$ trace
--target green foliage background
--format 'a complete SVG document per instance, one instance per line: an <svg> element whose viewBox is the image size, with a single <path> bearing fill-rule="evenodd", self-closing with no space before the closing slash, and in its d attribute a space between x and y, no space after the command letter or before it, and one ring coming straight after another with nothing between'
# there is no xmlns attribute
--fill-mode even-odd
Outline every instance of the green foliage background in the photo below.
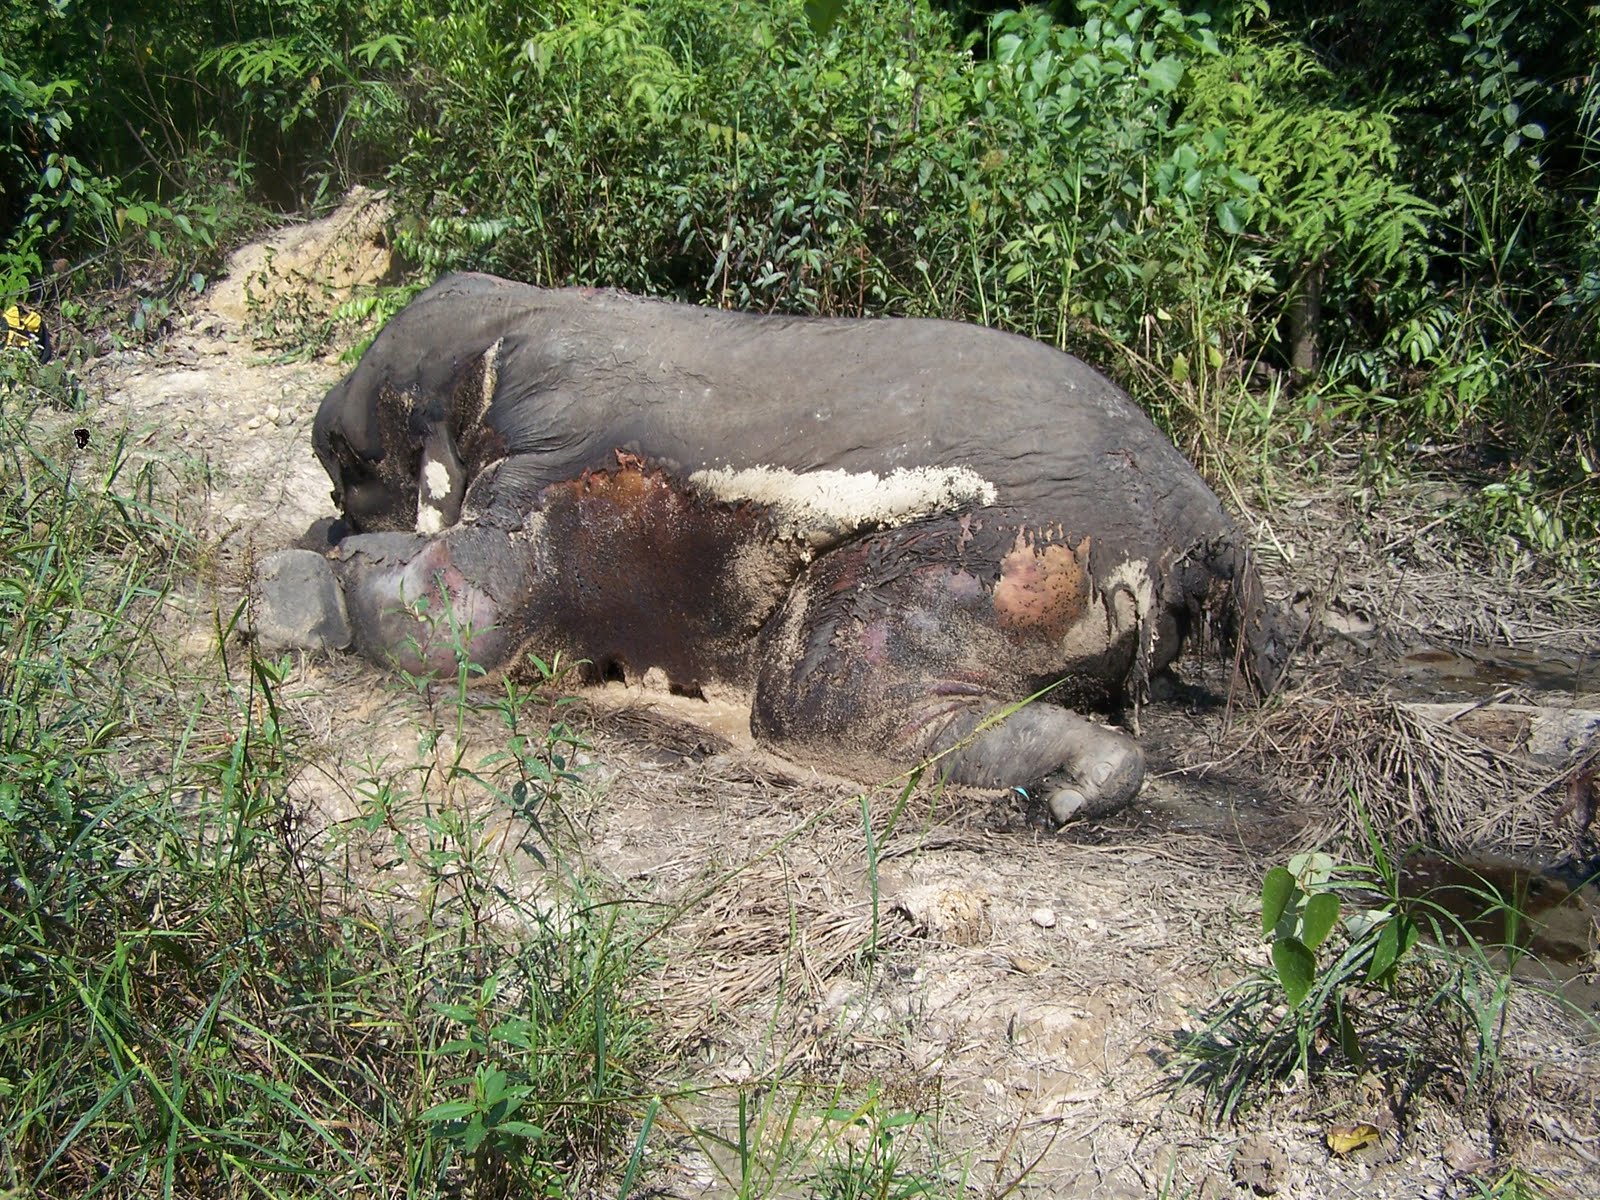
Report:
<svg viewBox="0 0 1600 1200"><path fill-rule="evenodd" d="M265 209L319 207L363 180L391 188L399 248L423 274L476 267L546 284L594 284L763 311L925 315L980 321L1054 342L1117 374L1207 468L1255 484L1354 443L1383 465L1438 448L1471 447L1474 533L1594 580L1600 542L1600 78L1600 11L1531 0L1081 0L1021 11L969 0L0 0L0 302L33 302L59 332L87 311L77 298L105 288L134 293L135 332ZM560 900L510 914L474 801L488 768L440 750L472 704L463 679L413 765L362 784L364 832L423 804L419 835L394 852L424 883L427 937L338 888L347 872L319 873L283 788L299 751L278 718L276 666L220 660L210 681L155 671L147 650L160 600L197 557L148 468L134 472L120 446L97 478L29 442L42 411L72 399L20 351L0 356L0 1191L34 1195L583 1195L642 1119L621 1192L637 1171L656 1106L642 1108L647 1036L624 993L634 934L570 872ZM530 733L517 724L529 698L507 693L497 803L526 824L536 857L562 863L540 826L576 790L579 742L560 722ZM1283 939L1302 947L1294 993L1299 1035L1316 1030L1366 952L1360 940L1319 974L1309 887ZM894 1179L894 1140L876 1137L872 1169Z"/></svg>
<svg viewBox="0 0 1600 1200"><path fill-rule="evenodd" d="M1333 6L1261 0L1079 0L1012 12L989 2L756 0L237 0L13 2L0 19L0 223L7 230L0 291L37 289L53 259L83 264L117 243L187 280L249 202L298 207L333 199L353 180L386 182L396 197L399 245L425 273L472 266L542 283L603 285L761 311L940 315L1010 328L1070 348L1119 375L1208 468L1317 460L1333 433L1375 436L1390 462L1423 441L1487 446L1502 476L1479 509L1486 532L1583 565L1571 547L1594 533L1600 297L1600 91L1596 8L1503 0L1346 0Z"/></svg>

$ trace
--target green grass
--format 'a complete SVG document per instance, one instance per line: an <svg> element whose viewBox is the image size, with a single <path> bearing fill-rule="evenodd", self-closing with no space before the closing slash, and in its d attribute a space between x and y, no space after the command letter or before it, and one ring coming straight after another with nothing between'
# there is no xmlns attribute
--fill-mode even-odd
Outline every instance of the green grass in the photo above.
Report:
<svg viewBox="0 0 1600 1200"><path fill-rule="evenodd" d="M726 1195L744 1200L801 1194L821 1200L905 1200L964 1196L971 1185L971 1162L945 1151L936 1115L898 1106L877 1085L854 1090L843 1083L792 1078L738 1086L730 1091L692 1091L662 1098L661 1109L684 1129L688 1141L705 1157Z"/></svg>
<svg viewBox="0 0 1600 1200"><path fill-rule="evenodd" d="M395 868L413 885L410 909L381 904L343 874L359 828L316 831L288 790L307 755L283 709L284 665L234 654L186 669L162 652L162 599L184 586L200 549L163 506L159 471L133 465L122 445L80 454L47 431L60 422L26 362L9 358L0 400L0 957L0 1193L37 1196L570 1194L619 1166L641 1110L635 1076L648 1054L645 1023L627 989L634 926L627 910L606 903L565 853L556 818L579 781L572 729L515 693L487 703L448 688L436 696L414 762L385 765L364 820L381 824ZM508 723L493 745L472 745L466 708L486 703Z"/></svg>

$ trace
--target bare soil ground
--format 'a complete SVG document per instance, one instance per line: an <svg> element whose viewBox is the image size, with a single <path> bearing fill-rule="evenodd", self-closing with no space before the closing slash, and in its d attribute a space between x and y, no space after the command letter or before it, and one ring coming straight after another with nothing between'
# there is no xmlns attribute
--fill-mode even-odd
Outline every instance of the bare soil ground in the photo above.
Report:
<svg viewBox="0 0 1600 1200"><path fill-rule="evenodd" d="M666 1098L643 1181L664 1196L735 1194L740 1166L706 1131L738 1141L738 1096L770 1118L761 1144L802 1145L836 1087L855 1100L876 1089L885 1109L917 1115L906 1150L923 1169L963 1180L972 1194L1058 1196L1471 1196L1513 1163L1539 1177L1550 1196L1600 1196L1600 1051L1583 1024L1535 985L1517 990L1497 1088L1469 1094L1445 1071L1408 1095L1366 1078L1332 1086L1284 1085L1232 1126L1208 1122L1195 1095L1169 1093L1171 1045L1227 983L1266 964L1257 899L1263 871L1339 824L1337 782L1316 769L1360 752L1362 737L1318 743L1312 735L1391 687L1413 698L1457 695L1432 666L1404 658L1418 646L1515 642L1558 666L1555 690L1527 677L1505 685L1542 704L1597 708L1595 615L1571 614L1531 587L1484 579L1428 551L1427 505L1406 494L1369 506L1335 483L1260 517L1256 532L1275 591L1327 619L1278 710L1300 713L1286 728L1225 705L1218 673L1141 714L1154 777L1135 809L1112 821L1053 832L1016 797L916 790L897 814L900 788L827 778L754 747L735 698L703 703L616 687L584 697L580 720L591 747L584 787L567 800L574 851L594 875L662 927L637 965L665 1050L658 1087ZM202 657L243 597L253 558L287 543L330 509L327 483L310 451L310 422L323 393L347 368L333 361L276 362L232 315L201 305L153 350L107 355L90 375L96 440L125 431L139 452L162 458L190 489L212 566L173 610L174 653ZM310 754L292 795L309 818L330 828L360 812L366 783L415 760L427 701L354 660L307 657L295 663L281 694ZM1496 777L1485 803L1524 815L1507 850L1552 857L1562 836L1553 824L1560 762ZM1377 1145L1344 1156L1329 1150L1330 1128L1357 1121L1379 1128ZM1596 971L1591 918L1585 918L1575 972ZM1403 793L1405 756L1366 768ZM405 889L368 862L368 886ZM486 716L474 734L490 747L498 735Z"/></svg>

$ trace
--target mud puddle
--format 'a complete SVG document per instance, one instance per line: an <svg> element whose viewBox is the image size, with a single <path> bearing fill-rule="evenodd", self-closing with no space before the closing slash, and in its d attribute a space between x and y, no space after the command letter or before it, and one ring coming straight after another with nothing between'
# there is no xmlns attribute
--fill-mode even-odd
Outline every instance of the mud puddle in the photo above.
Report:
<svg viewBox="0 0 1600 1200"><path fill-rule="evenodd" d="M1517 977L1547 985L1583 1012L1600 1013L1600 883L1593 874L1552 870L1492 856L1465 859L1422 852L1409 857L1402 866L1401 895L1424 903L1423 913L1437 921L1447 940L1460 942L1462 932L1493 951L1494 962L1513 959Z"/></svg>
<svg viewBox="0 0 1600 1200"><path fill-rule="evenodd" d="M1562 696L1572 703L1585 696L1600 708L1600 656L1561 652L1545 648L1487 647L1470 649L1423 645L1400 654L1390 660L1373 664L1373 674L1405 699L1426 700L1479 699L1511 689Z"/></svg>

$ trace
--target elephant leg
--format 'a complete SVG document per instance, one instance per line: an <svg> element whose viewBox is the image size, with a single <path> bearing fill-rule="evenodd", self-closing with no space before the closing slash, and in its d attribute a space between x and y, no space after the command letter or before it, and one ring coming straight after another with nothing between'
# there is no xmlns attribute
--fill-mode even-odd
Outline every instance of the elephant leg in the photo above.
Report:
<svg viewBox="0 0 1600 1200"><path fill-rule="evenodd" d="M532 554L527 544L504 530L459 525L436 537L407 533L358 534L344 538L332 553L333 573L342 587L356 651L381 666L417 674L453 674L463 659L478 672L490 673L506 665L524 640L515 625L531 578Z"/></svg>
<svg viewBox="0 0 1600 1200"><path fill-rule="evenodd" d="M1144 755L1131 736L1041 699L1007 715L1008 704L981 711L963 713L941 729L931 748L937 751L955 747L941 762L946 777L954 782L986 787L1013 787L1043 801L1058 824L1076 817L1095 817L1121 808L1137 794L1144 776Z"/></svg>
<svg viewBox="0 0 1600 1200"><path fill-rule="evenodd" d="M1079 684L1059 637L1039 629L1008 630L996 608L994 587L960 564L954 530L935 524L885 532L828 554L809 567L765 631L752 720L757 736L844 764L868 756L906 764L934 758L942 776L955 782L995 788L1017 788L1043 801L1058 821L1110 812L1132 800L1144 777L1144 755L1133 738L1077 714L1049 696L1017 708L1017 702L1054 683Z"/></svg>

